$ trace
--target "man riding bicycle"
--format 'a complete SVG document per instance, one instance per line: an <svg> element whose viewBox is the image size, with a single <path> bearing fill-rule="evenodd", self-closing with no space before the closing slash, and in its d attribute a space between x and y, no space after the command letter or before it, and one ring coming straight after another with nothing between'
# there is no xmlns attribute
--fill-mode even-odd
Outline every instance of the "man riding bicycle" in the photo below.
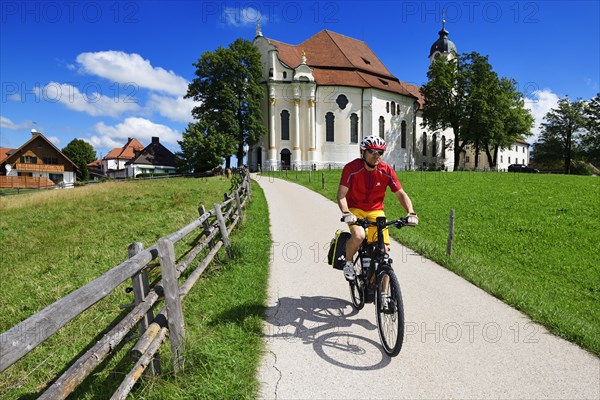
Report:
<svg viewBox="0 0 600 400"><path fill-rule="evenodd" d="M386 143L382 138L375 136L368 136L363 138L360 148L361 157L349 162L343 169L337 195L338 205L342 213L344 221L349 224L351 237L346 244L346 263L343 269L345 278L350 281L356 279L352 259L365 238L365 232L363 228L353 223L359 218L374 221L379 216L384 216L384 200L388 186L398 199L402 207L406 210L409 225L418 225L418 216L414 211L412 203L407 193L403 190L394 170L391 166L382 161L382 157L386 149ZM366 232L368 242L376 241L377 228L372 226ZM386 246L390 243L387 228L383 233Z"/></svg>

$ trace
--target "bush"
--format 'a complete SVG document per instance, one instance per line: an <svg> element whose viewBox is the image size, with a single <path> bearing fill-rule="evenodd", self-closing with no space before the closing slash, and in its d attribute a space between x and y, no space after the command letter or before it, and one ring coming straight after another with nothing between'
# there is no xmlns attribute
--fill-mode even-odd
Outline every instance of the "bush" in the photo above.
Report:
<svg viewBox="0 0 600 400"><path fill-rule="evenodd" d="M582 161L572 161L571 164L571 174L576 175L586 175L588 176L593 174L593 170L591 166L586 163Z"/></svg>

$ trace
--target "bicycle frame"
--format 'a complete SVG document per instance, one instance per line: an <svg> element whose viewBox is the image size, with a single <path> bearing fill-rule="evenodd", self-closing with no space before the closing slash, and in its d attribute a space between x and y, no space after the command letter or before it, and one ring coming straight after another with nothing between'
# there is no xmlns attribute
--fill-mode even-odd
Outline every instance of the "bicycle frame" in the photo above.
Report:
<svg viewBox="0 0 600 400"><path fill-rule="evenodd" d="M377 241L373 243L368 243L366 238L362 243L353 262L360 267L355 280L349 281L352 302L357 310L362 309L365 303L375 302L375 307L378 329L382 345L385 353L392 357L398 355L402 346L404 331L404 317L403 304L400 286L392 267L392 260L389 256L383 236L383 230L391 225L401 227L409 225L407 217L387 222L385 217L377 217L375 222L364 219L357 220L355 224L366 229L370 226L377 226ZM366 257L370 257L371 261L368 267L364 265Z"/></svg>

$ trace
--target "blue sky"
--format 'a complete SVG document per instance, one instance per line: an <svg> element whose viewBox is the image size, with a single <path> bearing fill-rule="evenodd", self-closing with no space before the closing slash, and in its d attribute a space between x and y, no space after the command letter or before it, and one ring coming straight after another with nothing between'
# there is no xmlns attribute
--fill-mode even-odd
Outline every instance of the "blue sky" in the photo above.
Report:
<svg viewBox="0 0 600 400"><path fill-rule="evenodd" d="M85 139L93 145L99 157L124 144L128 137L136 137L146 146L152 136L160 136L163 144L176 152L182 132L190 121L193 103L183 97L195 71L193 64L204 52L227 46L239 37L253 41L257 20L261 21L263 36L297 45L324 28L364 41L397 78L420 86L426 82L429 48L438 37L444 8L447 28L460 53L475 51L487 56L495 71L502 76L516 79L539 125L544 114L562 97L590 99L600 91L600 9L598 1L342 1L168 1L67 1L31 2L3 0L0 4L0 147L18 147L29 139L31 128L43 133L61 149L75 138Z"/></svg>

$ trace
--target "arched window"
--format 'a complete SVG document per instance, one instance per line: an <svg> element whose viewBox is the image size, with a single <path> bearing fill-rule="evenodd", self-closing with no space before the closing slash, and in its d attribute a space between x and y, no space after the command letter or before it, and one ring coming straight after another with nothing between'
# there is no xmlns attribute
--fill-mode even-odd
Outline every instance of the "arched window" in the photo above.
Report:
<svg viewBox="0 0 600 400"><path fill-rule="evenodd" d="M432 156L435 157L437 156L437 136L435 133L432 137Z"/></svg>
<svg viewBox="0 0 600 400"><path fill-rule="evenodd" d="M350 139L351 143L358 143L358 117L356 113L352 113L350 117Z"/></svg>
<svg viewBox="0 0 600 400"><path fill-rule="evenodd" d="M424 131L423 135L422 144L423 144L422 153L425 157L427 154L427 135Z"/></svg>
<svg viewBox="0 0 600 400"><path fill-rule="evenodd" d="M441 143L441 156L442 158L446 158L446 141L445 136L442 136Z"/></svg>
<svg viewBox="0 0 600 400"><path fill-rule="evenodd" d="M380 116L379 119L379 136L382 138L384 138L385 132L385 120L383 116Z"/></svg>
<svg viewBox="0 0 600 400"><path fill-rule="evenodd" d="M406 121L403 120L401 123L401 148L406 148Z"/></svg>
<svg viewBox="0 0 600 400"><path fill-rule="evenodd" d="M389 113L390 111L390 103L388 102L386 102L386 112Z"/></svg>
<svg viewBox="0 0 600 400"><path fill-rule="evenodd" d="M334 142L334 118L335 118L332 112L328 112L325 117L326 123L326 141L329 142Z"/></svg>
<svg viewBox="0 0 600 400"><path fill-rule="evenodd" d="M280 115L281 117L281 140L290 140L290 134L289 136L290 126L290 114L287 110L283 110Z"/></svg>
<svg viewBox="0 0 600 400"><path fill-rule="evenodd" d="M396 105L394 101L392 101L391 104L391 114L394 115L396 114Z"/></svg>

